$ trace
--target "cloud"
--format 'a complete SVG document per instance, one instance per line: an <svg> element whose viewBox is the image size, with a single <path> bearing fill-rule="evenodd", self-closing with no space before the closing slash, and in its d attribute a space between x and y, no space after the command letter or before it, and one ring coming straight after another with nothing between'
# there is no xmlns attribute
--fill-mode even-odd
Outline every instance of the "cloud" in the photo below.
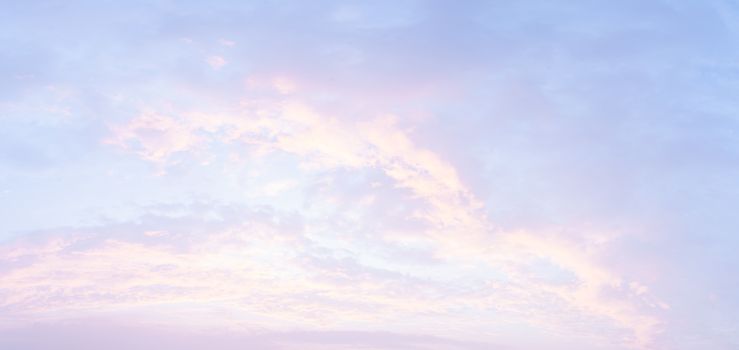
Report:
<svg viewBox="0 0 739 350"><path fill-rule="evenodd" d="M0 330L0 346L9 350L54 348L62 350L73 349L79 350L106 349L135 349L148 350L167 348L175 348L185 350L212 347L223 350L251 348L282 350L299 349L362 349L393 350L408 349L421 350L425 349L454 350L490 349L491 344L456 341L439 337L381 332L339 331L299 332L269 332L247 333L219 331L214 333L188 332L164 326L155 327L129 324L125 322L95 319L78 319L59 324L42 323L31 326ZM495 346L496 349L504 350L504 347ZM36 337L40 333L46 337Z"/></svg>
<svg viewBox="0 0 739 350"><path fill-rule="evenodd" d="M215 55L214 55L207 57L206 61L214 70L218 70L225 66L227 62L223 57Z"/></svg>
<svg viewBox="0 0 739 350"><path fill-rule="evenodd" d="M135 323L155 314L161 322L176 320L244 329L313 328L325 321L328 328L385 329L411 334L453 333L461 339L500 339L523 348L636 348L729 348L736 342L737 284L721 272L736 270L736 154L736 7L725 1L505 2L469 1L462 6L440 2L375 1L370 4L296 1L172 5L166 2L53 6L23 1L0 15L0 32L7 43L0 51L0 73L9 78L0 88L0 113L7 122L0 147L0 193L4 192L0 233L0 317L6 325L65 319L90 314L136 313L128 321ZM302 226L281 226L254 213L262 205L298 215ZM227 211L212 203L163 215L151 203L176 205L206 198L236 205ZM719 297L704 307L710 293ZM103 137L106 147L90 143Z"/></svg>
<svg viewBox="0 0 739 350"><path fill-rule="evenodd" d="M203 142L203 138L197 135L195 131L173 118L155 113L144 113L132 122L120 127L115 127L114 136L105 140L105 143L116 145L125 149L131 149L145 159L160 162L176 153L185 151L192 152L197 146Z"/></svg>
<svg viewBox="0 0 739 350"><path fill-rule="evenodd" d="M220 39L218 40L219 44L224 45L222 46L232 47L236 45L236 42L231 40L225 39Z"/></svg>
<svg viewBox="0 0 739 350"><path fill-rule="evenodd" d="M392 116L382 116L364 121L347 121L323 115L301 102L287 99L270 102L241 102L249 107L239 114L216 116L184 112L181 126L192 134L198 134L208 142L232 144L234 148L255 145L273 151L295 155L310 169L360 171L364 169L377 169L393 182L395 187L408 193L406 198L420 201L412 213L412 219L424 222L426 227L413 231L410 237L418 242L430 243L434 255L452 264L487 263L490 275L503 274L515 286L531 289L525 298L517 287L509 290L513 294L501 299L487 299L486 306L515 305L513 299L520 298L519 303L534 305L547 298L554 298L563 307L569 307L584 315L607 320L620 329L632 333L621 340L639 347L647 347L659 330L660 320L648 310L661 303L642 287L639 294L627 286L635 281L626 282L615 272L597 261L596 250L590 249L587 254L580 253L583 246L602 244L600 239L591 240L587 235L574 240L551 232L508 232L497 229L485 216L482 203L462 182L454 167L431 151L418 147ZM556 286L533 279L525 270L536 260L572 274L576 278L563 286ZM624 290L626 296L604 297L604 292L613 289ZM172 149L166 146L151 151L165 159ZM116 139L138 138L136 132L123 135L114 129ZM516 313L525 307L510 306L509 311ZM140 125L142 116L131 121L129 125ZM404 240L393 241L392 237L387 243L396 244ZM121 130L132 129L123 125Z"/></svg>

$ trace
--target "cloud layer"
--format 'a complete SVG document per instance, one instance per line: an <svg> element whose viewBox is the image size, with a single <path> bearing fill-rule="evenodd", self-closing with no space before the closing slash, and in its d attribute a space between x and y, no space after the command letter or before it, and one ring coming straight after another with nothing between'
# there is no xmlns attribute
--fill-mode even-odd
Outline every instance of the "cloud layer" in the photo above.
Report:
<svg viewBox="0 0 739 350"><path fill-rule="evenodd" d="M736 346L738 284L730 272L737 270L734 208L737 204L736 67L736 7L727 1L523 2L314 2L187 3L53 4L34 1L10 6L12 15L0 15L0 36L8 44L0 50L0 121L0 222L0 347L13 349L98 348L104 344L126 348L253 346L266 349L729 349Z"/></svg>

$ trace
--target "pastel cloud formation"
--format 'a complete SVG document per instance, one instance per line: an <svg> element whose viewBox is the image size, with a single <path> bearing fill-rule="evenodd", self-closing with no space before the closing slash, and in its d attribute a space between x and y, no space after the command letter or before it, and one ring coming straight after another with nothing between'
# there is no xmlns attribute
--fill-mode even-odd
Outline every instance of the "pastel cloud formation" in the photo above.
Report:
<svg viewBox="0 0 739 350"><path fill-rule="evenodd" d="M481 275L477 288L483 289L474 298L447 296L442 300L426 299L427 291L419 295L385 294L392 291L392 277L407 279L414 276L387 268L379 275L349 260L329 258L328 264L340 264L324 272L324 261L307 271L300 258L307 241L282 238L303 237L301 232L261 234L249 226L224 233L207 231L202 234L206 239L178 254L161 247L107 240L93 250L63 256L71 242L32 260L43 261L26 269L17 268L6 278L12 287L8 307L32 304L40 296L28 290L53 288L74 295L77 290L104 296L102 303L129 305L126 296L132 294L143 303L176 303L181 300L208 304L215 301L225 307L248 310L251 315L269 312L269 318L287 317L283 322L305 322L316 316L324 323L334 319L350 321L404 319L432 311L446 315L467 304L484 309L508 304L508 312L522 313L549 298L551 303L574 309L573 313L602 318L629 332L625 340L640 346L648 345L659 321L641 310L632 300L620 298L610 300L599 296L605 288L622 288L620 277L594 263L577 249L558 238L496 231L480 211L482 204L461 182L454 168L432 152L416 147L407 135L395 125L394 118L387 117L356 123L347 123L320 115L303 104L278 100L275 105L242 103L250 107L243 115L212 115L196 112L177 118L145 113L122 126L114 127L110 142L128 149L129 144L140 145L136 152L145 160L165 163L171 155L184 152L201 152L208 143L235 143L235 147L256 146L269 151L294 154L313 171L345 168L356 171L366 168L379 169L398 188L410 192L401 196L415 199L415 208L406 219L423 223L418 231L404 233L418 244L429 245L429 254L445 262L447 269L463 263L484 263L490 274L503 274L497 277ZM558 286L532 281L522 270L536 258L576 276L569 284ZM277 239L278 244L263 246L259 241L262 234ZM64 265L72 270L60 272L76 283L52 278ZM383 237L383 232L367 232L381 235L382 244L398 244L393 237ZM485 286L485 282L502 278L507 280L492 288ZM333 308L333 303L356 305L346 310ZM261 252L268 252L272 258L259 265ZM347 287L343 284L358 277L351 273L359 273L360 280ZM112 268L117 271L115 280L106 280ZM11 252L7 255L14 261L24 258ZM317 276L340 285L312 280ZM361 250L361 244L349 241L353 249ZM273 310L278 306L288 314L283 316ZM319 295L317 303L303 295ZM58 302L68 307L75 304L63 299ZM497 288L507 290L502 298L497 295ZM86 301L83 295L70 298L74 301ZM396 288L411 290L416 288L399 284ZM556 315L544 313L543 317L556 319ZM249 300L245 306L239 303L240 298ZM291 259L298 259L296 266L290 266ZM43 287L29 283L44 281ZM416 283L427 284L420 276ZM433 295L443 295L443 291L433 291ZM316 258L310 255L307 260L312 263ZM61 305L42 305L54 309ZM83 302L80 308L92 308Z"/></svg>
<svg viewBox="0 0 739 350"><path fill-rule="evenodd" d="M727 2L516 2L389 2L287 2L217 3L207 6L187 3L53 5L33 2L11 6L14 16L0 16L8 46L0 51L8 83L1 85L0 178L0 349L158 348L365 349L730 349L736 346L738 284L719 271L737 271L735 227L737 164L734 69L737 9ZM92 33L79 26L79 16L110 20ZM38 30L40 21L65 28L57 32Z"/></svg>

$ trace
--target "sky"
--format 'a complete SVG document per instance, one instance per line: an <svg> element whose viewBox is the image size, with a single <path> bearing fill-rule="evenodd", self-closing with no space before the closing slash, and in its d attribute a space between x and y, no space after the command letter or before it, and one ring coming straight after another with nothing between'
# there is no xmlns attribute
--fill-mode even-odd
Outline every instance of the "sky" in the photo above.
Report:
<svg viewBox="0 0 739 350"><path fill-rule="evenodd" d="M0 1L0 348L11 350L176 349L355 350L730 350L739 348L739 27L739 2L732 0L575 0L177 1Z"/></svg>

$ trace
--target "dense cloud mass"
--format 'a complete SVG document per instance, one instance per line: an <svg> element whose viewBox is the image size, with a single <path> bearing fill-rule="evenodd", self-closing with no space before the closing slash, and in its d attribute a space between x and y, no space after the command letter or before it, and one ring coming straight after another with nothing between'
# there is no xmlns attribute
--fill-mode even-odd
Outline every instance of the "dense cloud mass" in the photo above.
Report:
<svg viewBox="0 0 739 350"><path fill-rule="evenodd" d="M739 347L739 267L736 210L739 200L739 6L730 0L566 1L126 1L20 1L4 3L0 21L0 349L420 349L727 350Z"/></svg>

